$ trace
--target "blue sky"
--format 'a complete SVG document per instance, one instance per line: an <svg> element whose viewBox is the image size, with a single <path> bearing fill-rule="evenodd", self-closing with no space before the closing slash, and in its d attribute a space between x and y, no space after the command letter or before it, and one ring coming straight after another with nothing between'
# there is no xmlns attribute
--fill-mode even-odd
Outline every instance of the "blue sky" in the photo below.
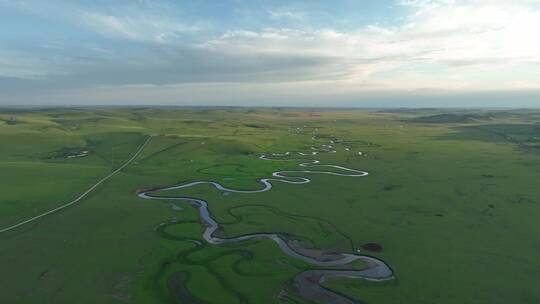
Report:
<svg viewBox="0 0 540 304"><path fill-rule="evenodd" d="M282 1L238 1L176 1L158 0L118 1L0 0L0 104L7 105L89 105L93 104L218 105L371 106L540 106L540 41L536 32L540 25L540 0L490 0Z"/></svg>

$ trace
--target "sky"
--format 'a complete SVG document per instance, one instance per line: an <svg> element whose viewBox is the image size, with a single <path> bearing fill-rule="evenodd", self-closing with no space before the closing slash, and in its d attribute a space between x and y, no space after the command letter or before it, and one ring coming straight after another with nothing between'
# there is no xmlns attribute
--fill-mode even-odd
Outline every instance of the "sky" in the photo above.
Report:
<svg viewBox="0 0 540 304"><path fill-rule="evenodd" d="M205 0L114 0L0 0L0 105L140 105L249 106L400 107L540 107L540 0L335 0L331 1L307 0Z"/></svg>

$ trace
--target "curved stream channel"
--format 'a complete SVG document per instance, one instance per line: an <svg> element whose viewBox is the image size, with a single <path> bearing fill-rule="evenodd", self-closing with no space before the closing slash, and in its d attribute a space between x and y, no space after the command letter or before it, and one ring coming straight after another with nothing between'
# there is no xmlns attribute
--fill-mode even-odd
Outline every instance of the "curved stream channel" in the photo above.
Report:
<svg viewBox="0 0 540 304"><path fill-rule="evenodd" d="M263 187L255 190L240 190L228 188L214 181L197 181L171 186L138 191L138 196L143 199L160 200L174 200L188 203L199 211L200 220L204 227L203 238L210 244L219 245L257 239L268 239L274 241L285 254L313 265L320 267L336 267L340 269L316 269L303 271L296 276L294 280L301 296L320 304L353 303L362 303L361 301L350 298L319 285L327 278L346 278L361 279L373 281L383 281L393 279L394 275L392 268L383 261L374 257L344 252L338 253L325 251L320 249L302 248L297 245L293 249L290 244L290 239L277 233L261 233L249 234L228 238L221 238L213 235L219 229L219 224L210 212L207 201L198 198L177 196L160 196L152 195L151 192L183 189L203 184L208 184L223 192L246 193L258 193L271 190L273 181L292 184L305 184L311 181L308 177L288 176L286 174L324 174L337 176L357 178L367 176L368 172L358 170L335 165L320 164L320 160L312 160L298 165L306 170L282 171L273 172L272 178L263 178L258 180ZM274 153L269 155L263 154L260 159L269 161L282 160L290 161L295 159L278 159L274 157L283 157L295 154L306 156L316 155L320 152L335 153L331 145L322 145L321 149L313 148L311 153L295 152L287 152L282 154ZM367 266L361 270L347 269L347 265L358 260L363 261ZM340 170L345 173L316 170L323 168L331 168Z"/></svg>

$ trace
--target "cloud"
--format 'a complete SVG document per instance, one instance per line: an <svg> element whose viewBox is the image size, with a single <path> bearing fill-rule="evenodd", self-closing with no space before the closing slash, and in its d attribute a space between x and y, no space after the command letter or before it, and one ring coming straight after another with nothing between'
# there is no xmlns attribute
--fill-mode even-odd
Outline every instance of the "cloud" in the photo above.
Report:
<svg viewBox="0 0 540 304"><path fill-rule="evenodd" d="M334 62L335 71L325 70L329 65L322 66L318 72L322 75L342 75L343 79L383 83L385 79L370 79L374 75L391 71L396 74L407 75L407 78L392 76L392 81L387 81L386 85L393 87L404 87L432 85L455 88L450 78L453 73L468 74L472 77L460 77L462 87L480 85L475 78L477 73L484 69L506 73L512 68L531 64L540 61L540 40L536 38L535 28L540 28L540 11L529 8L530 1L505 2L475 1L436 1L408 0L400 3L416 8L403 25L390 27L367 26L348 33L332 29L302 30L283 28L267 28L261 31L229 31L222 35L205 43L206 48L231 54L255 54L262 56L277 54L284 56L317 56ZM511 76L491 84L497 86L512 82ZM486 80L483 86L491 85ZM413 74L414 84L409 78Z"/></svg>
<svg viewBox="0 0 540 304"><path fill-rule="evenodd" d="M124 16L116 16L93 12L83 12L80 16L84 26L93 31L107 37L118 38L144 42L165 43L173 43L178 42L181 36L187 34L193 34L201 30L197 26L191 25L185 25L163 16L132 15Z"/></svg>
<svg viewBox="0 0 540 304"><path fill-rule="evenodd" d="M196 22L181 22L182 15L172 14L173 9L164 2L142 1L118 1L112 2L99 0L88 2L65 1L59 0L42 1L36 0L18 0L10 1L0 0L0 8L5 7L32 14L41 18L45 18L69 24L82 30L92 32L107 38L114 38L153 43L177 43L186 35L194 35L201 31L200 25Z"/></svg>
<svg viewBox="0 0 540 304"><path fill-rule="evenodd" d="M535 32L540 25L539 1L421 0L402 0L397 3L409 12L400 24L387 25L373 24L346 30L308 24L309 16L294 10L262 10L262 14L273 20L266 26L238 27L225 24L219 30L204 28L204 21L189 22L172 13L180 11L142 3L144 10L132 2L103 9L99 7L81 7L61 1L63 9L54 15L55 7L38 1L8 3L0 0L0 4L31 12L43 18L55 18L94 36L90 42L69 44L65 42L46 41L32 51L0 47L0 83L16 83L18 88L24 87L26 78L28 87L41 89L45 86L51 91L82 92L104 99L107 93L119 100L144 96L150 99L166 96L169 101L177 94L186 98L191 94L200 94L197 100L212 99L229 95L240 99L259 94L272 98L293 98L315 98L316 93L322 96L357 96L374 91L414 91L420 89L469 92L494 89L540 89L540 42Z"/></svg>
<svg viewBox="0 0 540 304"><path fill-rule="evenodd" d="M298 20L303 20L305 16L305 14L301 12L297 12L285 10L285 11L272 10L268 10L267 12L270 19L277 20L286 19L300 21Z"/></svg>

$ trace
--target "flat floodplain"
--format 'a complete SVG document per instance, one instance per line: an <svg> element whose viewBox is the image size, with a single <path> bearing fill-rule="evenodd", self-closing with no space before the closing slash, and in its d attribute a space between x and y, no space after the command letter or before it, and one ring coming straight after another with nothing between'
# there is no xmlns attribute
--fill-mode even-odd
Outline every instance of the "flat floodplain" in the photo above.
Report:
<svg viewBox="0 0 540 304"><path fill-rule="evenodd" d="M138 197L137 192L196 181L213 181L231 189L253 190L261 188L260 178L271 178L273 172L303 170L299 164L313 160L368 172L368 176L357 178L320 174L288 174L310 178L309 184L273 183L272 190L261 193L236 193L205 185L169 191L156 191L156 195L190 196L205 200L220 228L215 234L222 238L257 233L274 232L289 236L298 247L373 256L389 264L395 272L395 279L379 282L340 278L323 280L322 285L346 297L370 303L540 303L540 293L536 287L540 274L540 224L537 218L540 211L540 111L477 111L407 110L402 111L234 108L199 109L185 108L91 108L81 109L0 110L0 230L68 202L126 162L150 135L152 139L134 161L71 207L0 235L0 292L4 303L309 303L299 292L294 276L309 269L321 269L285 254L275 243L265 238L220 245L206 243L198 210L188 204L172 200L146 200ZM332 153L310 154L317 149L336 150ZM361 269L367 266L359 261L347 268ZM274 154L274 161L263 161L259 156ZM376 251L365 250L368 243L380 246Z"/></svg>

